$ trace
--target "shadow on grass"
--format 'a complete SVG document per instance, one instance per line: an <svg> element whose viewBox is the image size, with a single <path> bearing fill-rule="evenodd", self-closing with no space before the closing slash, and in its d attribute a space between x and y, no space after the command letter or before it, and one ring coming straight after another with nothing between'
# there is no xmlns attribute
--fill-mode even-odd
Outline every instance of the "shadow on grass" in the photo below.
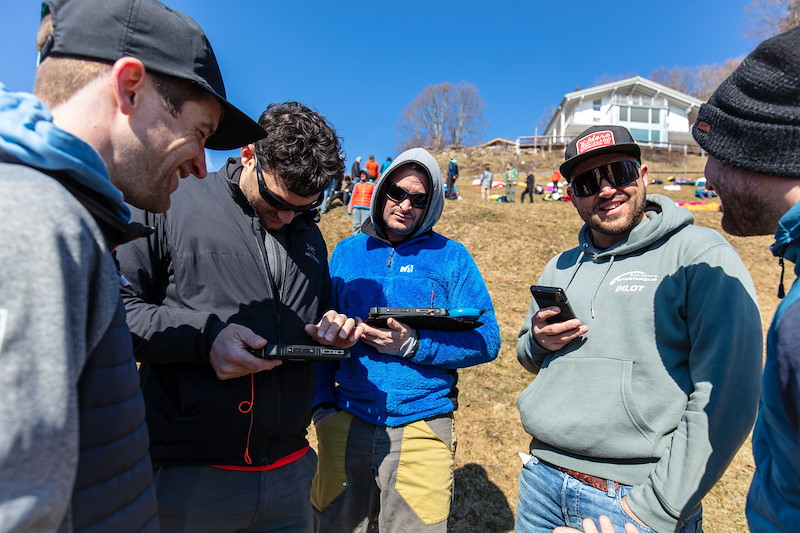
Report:
<svg viewBox="0 0 800 533"><path fill-rule="evenodd" d="M450 517L448 521L448 530L460 533L505 533L514 530L514 515L505 494L501 491L499 487L489 480L485 469L479 464L471 463L455 470L454 475L454 493Z"/></svg>

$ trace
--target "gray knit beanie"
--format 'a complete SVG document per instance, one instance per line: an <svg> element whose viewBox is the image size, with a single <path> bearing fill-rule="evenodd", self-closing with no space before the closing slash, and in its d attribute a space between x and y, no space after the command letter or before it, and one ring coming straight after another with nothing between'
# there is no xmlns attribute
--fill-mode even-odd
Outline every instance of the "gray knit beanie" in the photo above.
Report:
<svg viewBox="0 0 800 533"><path fill-rule="evenodd" d="M699 145L711 155L728 164L751 172L776 176L800 178L800 27L778 35L762 42L720 86L706 103L701 106L692 133Z"/></svg>

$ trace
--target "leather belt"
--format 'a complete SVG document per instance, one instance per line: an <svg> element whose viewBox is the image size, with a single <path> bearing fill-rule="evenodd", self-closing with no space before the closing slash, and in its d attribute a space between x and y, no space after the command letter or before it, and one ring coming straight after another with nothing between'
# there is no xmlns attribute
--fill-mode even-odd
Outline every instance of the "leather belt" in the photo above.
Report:
<svg viewBox="0 0 800 533"><path fill-rule="evenodd" d="M585 484L586 484L604 492L608 492L609 488L609 481L612 483L615 491L619 490L620 487L618 482L590 475L564 468L548 463L554 468L571 476Z"/></svg>

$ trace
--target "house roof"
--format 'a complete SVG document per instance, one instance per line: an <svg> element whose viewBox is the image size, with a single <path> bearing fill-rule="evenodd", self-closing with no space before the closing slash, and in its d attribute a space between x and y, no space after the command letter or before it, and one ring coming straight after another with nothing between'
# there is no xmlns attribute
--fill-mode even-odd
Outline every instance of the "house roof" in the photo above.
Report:
<svg viewBox="0 0 800 533"><path fill-rule="evenodd" d="M661 84L639 76L607 83L585 89L575 91L565 94L560 104L553 114L545 130L550 132L554 122L561 111L567 108L572 102L587 99L599 94L635 94L639 94L650 97L662 95L668 99L672 105L698 108L704 101Z"/></svg>
<svg viewBox="0 0 800 533"><path fill-rule="evenodd" d="M501 138L496 138L478 146L479 147L485 147L494 146L500 144L505 144L513 146L516 146L516 142Z"/></svg>

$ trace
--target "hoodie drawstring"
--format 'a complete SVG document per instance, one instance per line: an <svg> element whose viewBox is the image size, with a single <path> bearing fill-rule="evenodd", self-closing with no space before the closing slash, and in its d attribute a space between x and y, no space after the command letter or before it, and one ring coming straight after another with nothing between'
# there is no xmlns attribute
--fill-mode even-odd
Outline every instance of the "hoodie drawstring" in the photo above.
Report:
<svg viewBox="0 0 800 533"><path fill-rule="evenodd" d="M779 259L779 264L781 268L780 280L779 283L777 297L782 300L785 296L784 281L784 273L785 269L783 255Z"/></svg>

